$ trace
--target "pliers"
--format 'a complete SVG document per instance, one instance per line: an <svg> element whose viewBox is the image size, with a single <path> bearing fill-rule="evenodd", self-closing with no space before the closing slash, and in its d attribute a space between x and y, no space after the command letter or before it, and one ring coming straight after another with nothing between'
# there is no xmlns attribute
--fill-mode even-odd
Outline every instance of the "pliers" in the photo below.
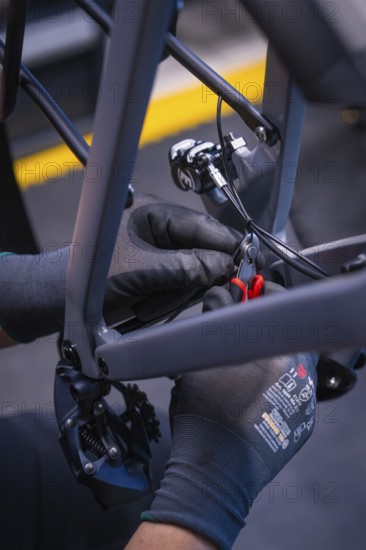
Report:
<svg viewBox="0 0 366 550"><path fill-rule="evenodd" d="M259 297L264 286L264 277L256 272L256 261L259 251L259 241L257 236L251 232L247 232L240 244L240 249L242 253L242 259L239 265L236 277L232 278L230 282L230 292L233 298L234 302L244 302L248 299L251 299Z"/></svg>

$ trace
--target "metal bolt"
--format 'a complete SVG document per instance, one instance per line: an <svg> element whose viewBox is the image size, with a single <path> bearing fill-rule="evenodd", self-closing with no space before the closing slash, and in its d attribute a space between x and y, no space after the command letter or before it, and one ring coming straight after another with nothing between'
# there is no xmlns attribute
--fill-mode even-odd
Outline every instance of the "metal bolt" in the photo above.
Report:
<svg viewBox="0 0 366 550"><path fill-rule="evenodd" d="M259 127L255 128L255 135L260 142L266 142L268 138L267 135L266 129L262 126L257 126Z"/></svg>
<svg viewBox="0 0 366 550"><path fill-rule="evenodd" d="M80 359L76 349L75 345L73 344L68 340L64 340L61 345L61 350L62 356L65 361L71 365L75 367L80 367Z"/></svg>
<svg viewBox="0 0 366 550"><path fill-rule="evenodd" d="M90 475L94 473L95 469L94 465L93 464L89 462L84 465L84 471L88 474Z"/></svg>
<svg viewBox="0 0 366 550"><path fill-rule="evenodd" d="M99 401L100 402L95 403L95 407L98 412L103 412L104 408L103 403Z"/></svg>
<svg viewBox="0 0 366 550"><path fill-rule="evenodd" d="M328 388L333 390L338 389L341 383L341 379L337 376L333 376L329 378L328 378L326 382L326 385Z"/></svg>
<svg viewBox="0 0 366 550"><path fill-rule="evenodd" d="M119 452L117 448L115 447L111 447L109 450L109 456L112 458L117 458L119 456Z"/></svg>
<svg viewBox="0 0 366 550"><path fill-rule="evenodd" d="M65 427L69 429L73 428L75 426L75 422L73 418L68 418L65 423Z"/></svg>
<svg viewBox="0 0 366 550"><path fill-rule="evenodd" d="M249 245L247 249L247 253L250 259L251 257L251 259L255 258L257 252L257 248L253 245Z"/></svg>
<svg viewBox="0 0 366 550"><path fill-rule="evenodd" d="M106 361L101 357L99 357L98 360L98 366L101 373L105 376L106 376L109 374L109 370Z"/></svg>

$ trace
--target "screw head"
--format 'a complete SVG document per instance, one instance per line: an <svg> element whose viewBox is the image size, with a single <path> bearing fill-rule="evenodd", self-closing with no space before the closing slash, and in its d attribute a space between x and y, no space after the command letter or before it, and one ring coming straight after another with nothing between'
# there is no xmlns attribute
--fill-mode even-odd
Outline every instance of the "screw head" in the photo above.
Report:
<svg viewBox="0 0 366 550"><path fill-rule="evenodd" d="M110 447L109 452L110 453L108 453L111 458L117 458L119 456L119 452L117 448L113 446L114 447Z"/></svg>
<svg viewBox="0 0 366 550"><path fill-rule="evenodd" d="M262 126L257 126L259 127L255 128L255 135L260 142L266 142L268 138L267 139L267 134L265 128Z"/></svg>
<svg viewBox="0 0 366 550"><path fill-rule="evenodd" d="M75 428L75 422L73 418L68 418L65 422L65 427L69 429L73 428L74 426Z"/></svg>
<svg viewBox="0 0 366 550"><path fill-rule="evenodd" d="M109 370L106 362L103 357L99 357L98 360L98 366L101 373L105 376L106 376L109 374Z"/></svg>
<svg viewBox="0 0 366 550"><path fill-rule="evenodd" d="M99 401L95 403L95 408L98 412L102 412L104 411L104 407L102 402Z"/></svg>
<svg viewBox="0 0 366 550"><path fill-rule="evenodd" d="M341 379L337 376L332 376L326 380L326 386L330 389L334 390L338 389L341 383Z"/></svg>
<svg viewBox="0 0 366 550"><path fill-rule="evenodd" d="M95 467L91 462L84 464L84 469L85 473L89 474L90 475L94 473L95 471Z"/></svg>
<svg viewBox="0 0 366 550"><path fill-rule="evenodd" d="M73 344L68 340L64 340L61 345L61 353L64 360L69 364L75 367L79 367L80 369L80 359L76 349L75 345Z"/></svg>

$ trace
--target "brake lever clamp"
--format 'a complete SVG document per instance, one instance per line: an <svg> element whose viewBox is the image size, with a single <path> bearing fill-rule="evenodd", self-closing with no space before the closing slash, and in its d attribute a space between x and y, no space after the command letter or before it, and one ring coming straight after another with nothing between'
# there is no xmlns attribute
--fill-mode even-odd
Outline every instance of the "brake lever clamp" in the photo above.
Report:
<svg viewBox="0 0 366 550"><path fill-rule="evenodd" d="M159 422L156 418L154 408L149 402L145 393L141 392L135 384L126 386L119 382L108 382L103 379L92 379L87 377L73 367L62 361L56 369L54 396L56 418L60 432L60 443L70 467L79 482L89 487L102 507L108 509L121 503L132 502L150 490L152 481L150 468L151 456L149 441L158 441L160 436ZM113 410L104 397L109 394L112 386L121 394L124 400L123 411Z"/></svg>

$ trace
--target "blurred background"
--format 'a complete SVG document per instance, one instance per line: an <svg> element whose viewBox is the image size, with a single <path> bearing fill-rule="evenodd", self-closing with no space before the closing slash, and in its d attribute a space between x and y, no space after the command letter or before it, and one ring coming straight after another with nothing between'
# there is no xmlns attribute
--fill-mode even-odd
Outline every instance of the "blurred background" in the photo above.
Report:
<svg viewBox="0 0 366 550"><path fill-rule="evenodd" d="M364 432L366 422L365 373L360 370L358 382L353 390L340 399L319 403L315 433L304 448L274 481L260 494L233 549L253 548L263 550L317 549L354 550L365 547L366 525L364 520L366 475L365 463L366 447ZM295 228L307 245L365 232L364 195L366 136L362 111L340 112L329 107L309 106L307 110L293 213L298 224ZM63 1L29 1L23 62L31 69L89 140L93 129L93 115L98 94L105 40L100 30L71 0ZM39 250L47 250L47 246L62 246L71 240L82 180L82 171L38 109L20 91L16 108L7 125L17 182ZM178 191L171 178L167 159L170 146L186 137L218 142L214 119L216 106L211 93L169 57L160 65L132 179L136 191L156 193L167 199L202 210L203 206L198 196ZM240 4L234 0L218 1L187 0L178 24L177 36L253 101L260 102L265 64L266 41ZM55 335L37 342L0 351L1 369L0 402L3 416L29 410L46 412L53 398L53 376L58 357ZM167 410L171 382L165 378L139 383L147 392L152 403ZM224 121L225 131L233 131L250 141L249 131L237 116L226 110ZM0 2L0 20L4 29L7 2ZM134 17L132 1L125 17ZM102 2L103 6L110 7L111 2Z"/></svg>

